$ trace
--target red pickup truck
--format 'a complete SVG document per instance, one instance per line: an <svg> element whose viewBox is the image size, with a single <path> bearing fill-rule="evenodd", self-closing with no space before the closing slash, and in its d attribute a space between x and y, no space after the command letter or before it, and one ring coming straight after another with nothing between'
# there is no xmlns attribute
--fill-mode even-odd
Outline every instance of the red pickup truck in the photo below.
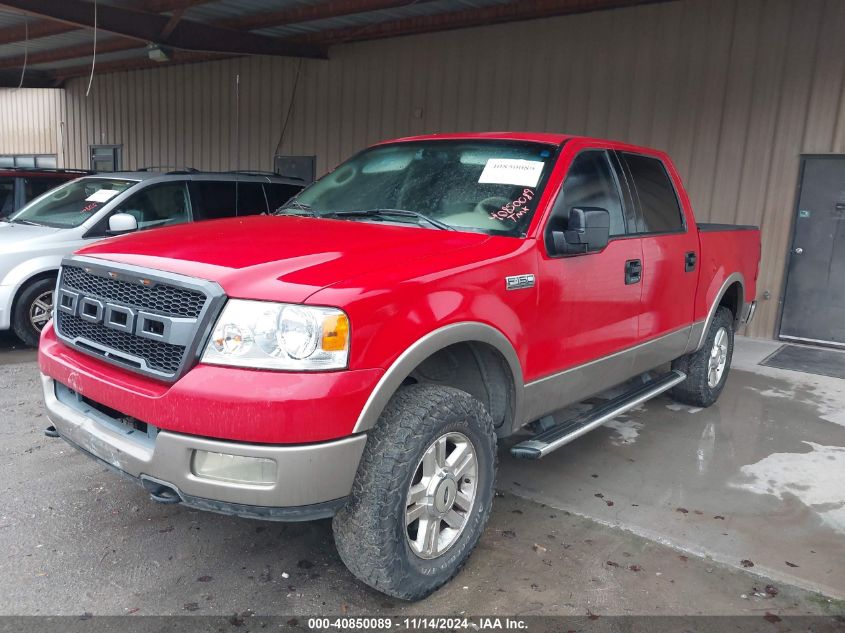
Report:
<svg viewBox="0 0 845 633"><path fill-rule="evenodd" d="M697 224L677 171L665 153L600 139L547 134L488 133L424 136L383 143L361 152L306 189L271 216L212 221L120 237L88 247L64 262L59 278L52 325L44 328L39 355L51 432L142 484L155 500L246 517L294 521L332 516L339 556L358 578L385 593L410 600L425 597L456 574L480 538L494 499L496 440L526 429L534 432L512 447L513 455L534 460L665 390L682 402L705 407L716 402L729 373L735 328L753 315L760 242L756 228ZM638 376L642 378L631 390L570 421L548 425L548 414Z"/></svg>

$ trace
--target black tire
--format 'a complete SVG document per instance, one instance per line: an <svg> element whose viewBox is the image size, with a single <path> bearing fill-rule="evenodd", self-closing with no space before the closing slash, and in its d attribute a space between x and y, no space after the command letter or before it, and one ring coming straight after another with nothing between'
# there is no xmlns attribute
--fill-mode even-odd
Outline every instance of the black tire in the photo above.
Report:
<svg viewBox="0 0 845 633"><path fill-rule="evenodd" d="M343 562L358 579L381 592L400 599L415 600L424 598L446 583L458 573L476 545L488 521L493 498L496 467L496 439L492 419L482 404L466 392L444 386L417 384L401 388L393 397L369 436L347 505L333 519L333 529L337 548ZM436 557L422 558L413 551L406 523L407 493L420 472L422 455L444 434L461 435L469 440L475 453L475 499L470 510L464 514L466 521L450 547ZM470 481L459 476L461 486ZM437 518L438 530L443 529Z"/></svg>
<svg viewBox="0 0 845 633"><path fill-rule="evenodd" d="M688 405L700 407L709 407L717 401L725 385L730 369L734 345L734 315L727 307L719 307L715 313L701 350L676 359L672 364L672 368L682 371L687 375L687 379L672 389L670 395L677 401ZM717 334L722 330L726 331L727 350L724 369L715 385L710 385L710 360Z"/></svg>
<svg viewBox="0 0 845 633"><path fill-rule="evenodd" d="M39 327L35 326L30 317L34 309L40 311L38 306L33 304L37 301L42 301L43 296L50 294L51 302L56 283L56 278L44 278L35 281L24 287L19 293L16 299L12 317L12 328L17 337L28 346L38 347L41 331L53 314L47 314L46 319L38 323Z"/></svg>

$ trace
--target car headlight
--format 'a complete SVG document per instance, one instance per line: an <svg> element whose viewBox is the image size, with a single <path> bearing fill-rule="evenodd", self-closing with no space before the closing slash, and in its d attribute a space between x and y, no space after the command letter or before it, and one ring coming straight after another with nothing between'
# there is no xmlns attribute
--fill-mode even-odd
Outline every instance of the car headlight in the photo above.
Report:
<svg viewBox="0 0 845 633"><path fill-rule="evenodd" d="M202 363L283 370L309 370L314 371L346 368L348 360L350 327L347 315L340 309L248 300L231 299L227 303L215 326L201 359Z"/></svg>

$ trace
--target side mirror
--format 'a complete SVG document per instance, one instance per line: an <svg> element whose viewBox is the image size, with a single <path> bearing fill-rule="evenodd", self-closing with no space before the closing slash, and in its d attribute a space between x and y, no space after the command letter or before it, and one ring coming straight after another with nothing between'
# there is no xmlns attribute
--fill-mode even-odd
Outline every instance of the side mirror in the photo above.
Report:
<svg viewBox="0 0 845 633"><path fill-rule="evenodd" d="M124 234L138 230L138 225L135 217L127 213L116 213L109 217L107 235L112 236Z"/></svg>
<svg viewBox="0 0 845 633"><path fill-rule="evenodd" d="M609 239L610 218L609 213L606 209L595 207L575 207L570 210L567 230L561 231L553 231L552 235L555 252L559 255L577 255L600 251L606 247Z"/></svg>

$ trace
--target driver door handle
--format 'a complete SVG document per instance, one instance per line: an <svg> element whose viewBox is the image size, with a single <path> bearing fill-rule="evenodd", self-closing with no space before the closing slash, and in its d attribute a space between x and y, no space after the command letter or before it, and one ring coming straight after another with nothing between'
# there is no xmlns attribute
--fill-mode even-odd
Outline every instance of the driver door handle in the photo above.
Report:
<svg viewBox="0 0 845 633"><path fill-rule="evenodd" d="M685 254L685 272L691 272L695 270L696 266L697 259L697 255L694 251L690 251Z"/></svg>
<svg viewBox="0 0 845 633"><path fill-rule="evenodd" d="M642 278L642 262L638 258L633 260L627 260L625 263L625 284L628 285L639 283Z"/></svg>

